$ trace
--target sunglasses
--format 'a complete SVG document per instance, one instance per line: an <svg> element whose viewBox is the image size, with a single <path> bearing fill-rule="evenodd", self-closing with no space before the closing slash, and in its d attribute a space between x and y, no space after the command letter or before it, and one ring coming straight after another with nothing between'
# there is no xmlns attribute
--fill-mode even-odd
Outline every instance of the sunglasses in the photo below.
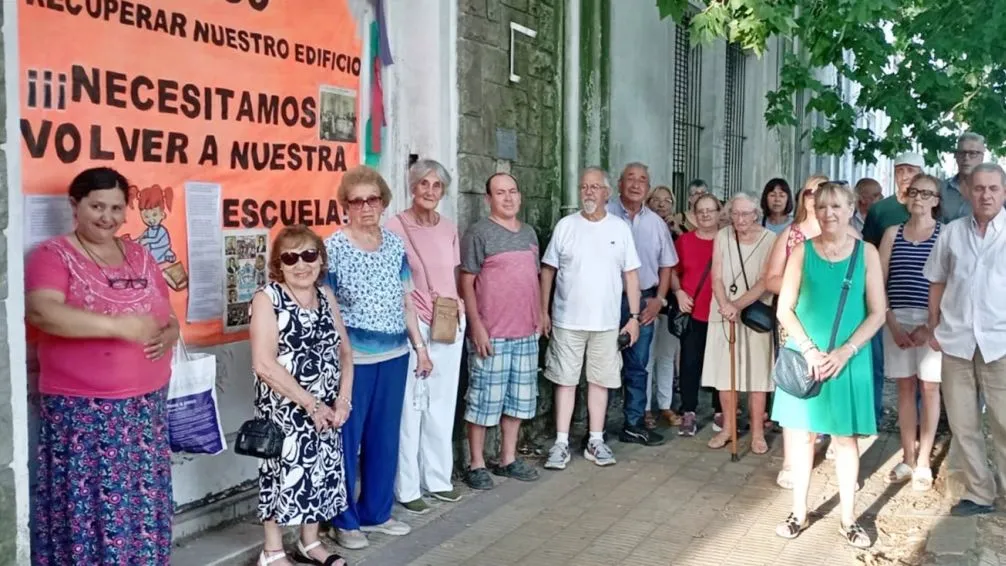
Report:
<svg viewBox="0 0 1006 566"><path fill-rule="evenodd" d="M299 253L293 252L283 252L280 256L280 261L287 266L293 266L297 264L299 260L303 260L306 263L311 264L318 260L320 254L319 254L318 250L310 249Z"/></svg>
<svg viewBox="0 0 1006 566"><path fill-rule="evenodd" d="M347 203L350 208L357 210L361 210L366 205L375 209L383 202L380 196L371 196L366 198L357 198L348 200Z"/></svg>

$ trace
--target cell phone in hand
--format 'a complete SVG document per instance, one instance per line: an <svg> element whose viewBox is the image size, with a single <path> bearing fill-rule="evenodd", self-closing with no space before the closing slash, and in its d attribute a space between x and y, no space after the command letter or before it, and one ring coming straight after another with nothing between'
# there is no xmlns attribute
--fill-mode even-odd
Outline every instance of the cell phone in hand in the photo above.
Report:
<svg viewBox="0 0 1006 566"><path fill-rule="evenodd" d="M631 341L631 337L626 333L620 333L617 341L619 350L623 350L630 346Z"/></svg>

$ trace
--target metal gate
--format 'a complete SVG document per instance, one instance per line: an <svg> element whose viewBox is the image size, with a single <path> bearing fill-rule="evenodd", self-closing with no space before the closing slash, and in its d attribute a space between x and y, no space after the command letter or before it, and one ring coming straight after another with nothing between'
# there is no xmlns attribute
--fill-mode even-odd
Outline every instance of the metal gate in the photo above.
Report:
<svg viewBox="0 0 1006 566"><path fill-rule="evenodd" d="M676 26L674 61L674 78L673 109L672 186L678 211L683 211L687 203L687 187L689 182L698 176L699 166L699 147L701 131L700 105L701 63L702 51L701 46L691 46L690 41L690 17L685 16Z"/></svg>
<svg viewBox="0 0 1006 566"><path fill-rule="evenodd" d="M745 136L744 131L745 80L746 74L746 56L739 44L732 43L727 46L726 54L725 85L725 96L724 193L725 199L743 190L743 153Z"/></svg>

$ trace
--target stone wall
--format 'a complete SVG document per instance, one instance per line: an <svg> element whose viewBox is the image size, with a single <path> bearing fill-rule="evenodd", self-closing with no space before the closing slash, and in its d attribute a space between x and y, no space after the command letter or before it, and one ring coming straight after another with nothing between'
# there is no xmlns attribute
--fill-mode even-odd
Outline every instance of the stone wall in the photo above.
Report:
<svg viewBox="0 0 1006 566"><path fill-rule="evenodd" d="M458 224L462 231L475 221L487 215L484 184L490 174L507 170L517 178L522 192L522 219L535 228L543 250L560 215L562 131L562 100L561 96L563 51L562 31L563 5L562 0L459 0L457 44L459 101L458 182ZM555 430L551 422L552 387L540 379L539 418L524 428L525 447ZM467 389L467 361L463 360L456 429L456 466L461 470L468 461L463 416L464 404L463 397ZM519 83L510 81L510 47L511 21L537 32L535 39L516 33L514 52L514 73L520 77ZM498 433L494 430L487 437L487 453L491 458L496 452Z"/></svg>
<svg viewBox="0 0 1006 566"><path fill-rule="evenodd" d="M12 385L10 366L10 349L8 335L7 305L9 293L8 276L8 247L7 232L9 216L9 201L5 152L0 149L0 565L17 564L18 539L17 506L15 483L15 471L11 465L14 459L14 432L13 411L14 393ZM6 124L7 106L4 88L0 88L0 124ZM0 133L0 148L7 143L6 128L1 128ZM0 61L3 61L3 48L0 44ZM3 15L0 11L0 28L3 22ZM5 71L0 63L0 72ZM6 82L0 79L0 86ZM25 423L18 423L20 429Z"/></svg>

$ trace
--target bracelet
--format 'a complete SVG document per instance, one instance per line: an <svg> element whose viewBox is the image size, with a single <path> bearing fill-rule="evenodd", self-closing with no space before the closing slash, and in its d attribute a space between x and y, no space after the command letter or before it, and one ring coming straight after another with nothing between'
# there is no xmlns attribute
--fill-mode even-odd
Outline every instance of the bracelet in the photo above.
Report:
<svg viewBox="0 0 1006 566"><path fill-rule="evenodd" d="M348 410L352 411L352 403L349 399L344 396L338 396L335 400L337 404L340 400L346 406Z"/></svg>
<svg viewBox="0 0 1006 566"><path fill-rule="evenodd" d="M320 408L322 404L320 400L317 399L317 397L314 397L314 403L310 411L309 412L309 416L314 416Z"/></svg>
<svg viewBox="0 0 1006 566"><path fill-rule="evenodd" d="M805 355L810 352L818 350L817 346L811 343L810 347L804 348L801 349L801 353Z"/></svg>
<svg viewBox="0 0 1006 566"><path fill-rule="evenodd" d="M421 342L418 344L413 344L413 349L417 352L426 349L426 344Z"/></svg>
<svg viewBox="0 0 1006 566"><path fill-rule="evenodd" d="M859 348L854 344L850 342L845 345L850 348L851 348L853 352L853 356L857 355L859 352Z"/></svg>

